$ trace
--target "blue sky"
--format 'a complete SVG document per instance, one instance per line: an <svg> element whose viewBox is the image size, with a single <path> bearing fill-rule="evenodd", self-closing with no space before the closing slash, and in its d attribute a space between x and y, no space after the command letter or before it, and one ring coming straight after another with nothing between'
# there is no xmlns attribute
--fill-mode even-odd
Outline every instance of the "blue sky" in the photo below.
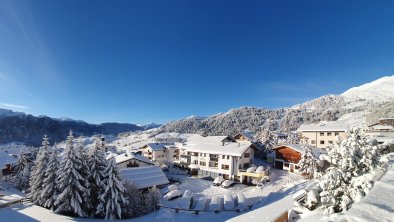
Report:
<svg viewBox="0 0 394 222"><path fill-rule="evenodd" d="M137 123L142 122L164 122L193 115L205 116L242 106L252 106L274 108L289 106L330 93L338 94L353 86L359 85L393 73L394 67L394 1L202 1L141 1L79 1L5 0L0 2L0 107L22 111L36 115L46 115L54 117L68 117L94 123L113 121Z"/></svg>

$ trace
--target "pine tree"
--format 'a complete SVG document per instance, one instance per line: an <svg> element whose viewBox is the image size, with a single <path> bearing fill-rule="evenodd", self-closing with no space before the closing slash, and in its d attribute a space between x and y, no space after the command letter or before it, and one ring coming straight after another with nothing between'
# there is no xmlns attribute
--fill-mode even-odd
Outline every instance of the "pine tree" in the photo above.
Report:
<svg viewBox="0 0 394 222"><path fill-rule="evenodd" d="M148 213L156 209L157 206L159 202L159 192L157 188L156 187L151 187L147 193L145 193L144 203L145 209L145 213Z"/></svg>
<svg viewBox="0 0 394 222"><path fill-rule="evenodd" d="M361 199L365 194L372 187L372 183L366 179L363 175L370 172L377 166L380 150L385 149L381 146L377 146L375 143L360 135L359 129L351 129L348 133L348 137L344 140L338 139L335 143L333 147L329 148L328 155L330 158L330 167L325 175L320 179L319 184L322 190L320 194L321 200L321 207L326 215L338 212L345 211L350 208L352 203Z"/></svg>
<svg viewBox="0 0 394 222"><path fill-rule="evenodd" d="M102 216L106 219L110 219L121 218L122 210L121 206L125 203L124 194L124 188L120 178L119 172L113 156L109 161L109 163L104 172L104 180L102 181L102 185L100 195L100 202L97 208L97 214Z"/></svg>
<svg viewBox="0 0 394 222"><path fill-rule="evenodd" d="M127 182L124 185L125 189L124 195L125 199L125 202L122 207L123 211L122 216L124 218L129 218L136 217L145 213L145 197L135 184Z"/></svg>
<svg viewBox="0 0 394 222"><path fill-rule="evenodd" d="M92 210L92 205L90 193L91 191L91 186L88 178L90 174L90 171L88 163L88 156L86 152L86 150L83 143L82 137L80 137L77 148L77 152L78 154L76 157L81 164L81 168L80 168L79 172L83 179L81 182L82 186L85 187L85 191L82 196L83 202L83 209L87 214L91 212Z"/></svg>
<svg viewBox="0 0 394 222"><path fill-rule="evenodd" d="M25 154L21 153L20 153L17 161L12 168L12 171L11 180L14 186L15 186L20 190L25 190L28 188L29 184L29 180L31 172L31 167L32 169L33 164L32 160L28 158Z"/></svg>
<svg viewBox="0 0 394 222"><path fill-rule="evenodd" d="M58 158L58 152L57 148L54 147L51 151L49 158L47 167L45 171L45 178L42 185L43 189L41 193L41 200L45 200L42 206L53 210L54 204L55 201L57 196L56 185L56 179L58 168L59 163Z"/></svg>
<svg viewBox="0 0 394 222"><path fill-rule="evenodd" d="M86 189L84 179L80 173L82 166L81 159L77 156L80 155L78 149L74 148L72 131L71 130L66 142L66 148L64 152L63 159L61 160L57 176L57 189L59 193L55 202L55 212L58 213L74 214L81 217L87 216L83 209L83 198L86 193Z"/></svg>
<svg viewBox="0 0 394 222"><path fill-rule="evenodd" d="M89 173L88 178L90 185L90 199L92 204L93 210L92 214L95 214L95 210L97 207L99 203L99 199L100 191L101 184L104 178L104 172L108 163L108 162L105 156L105 153L102 147L100 139L96 139L95 144L89 151L88 159Z"/></svg>
<svg viewBox="0 0 394 222"><path fill-rule="evenodd" d="M43 139L42 146L37 154L37 157L34 164L36 164L32 167L32 171L30 179L30 195L31 201L35 204L40 205L42 206L45 200L41 198L41 195L43 191L43 183L45 176L45 170L46 172L49 156L49 144L47 136L45 135Z"/></svg>
<svg viewBox="0 0 394 222"><path fill-rule="evenodd" d="M300 168L299 167L299 172L303 175L304 175L308 178L314 178L316 170L317 170L317 159L314 155L310 146L304 146L303 153L302 151L301 158L298 164Z"/></svg>

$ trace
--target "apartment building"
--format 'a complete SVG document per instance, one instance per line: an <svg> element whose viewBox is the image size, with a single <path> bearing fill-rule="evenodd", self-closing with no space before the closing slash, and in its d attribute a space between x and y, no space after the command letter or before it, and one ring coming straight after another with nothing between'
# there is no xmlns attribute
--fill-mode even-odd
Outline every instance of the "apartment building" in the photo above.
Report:
<svg viewBox="0 0 394 222"><path fill-rule="evenodd" d="M300 141L302 144L314 146L318 148L325 148L333 144L337 136L343 138L347 137L346 133L349 129L348 125L335 122L321 122L316 124L304 124L299 127L297 131L300 135L301 140Z"/></svg>
<svg viewBox="0 0 394 222"><path fill-rule="evenodd" d="M179 159L174 160L175 164L191 168L192 174L198 175L203 177L208 176L214 178L220 175L228 179L240 180L240 170L248 168L252 162L254 155L254 151L257 149L255 145L249 141L244 141L236 142L233 138L226 136L209 136L205 137L198 135L193 135L187 139L187 141L179 148Z"/></svg>

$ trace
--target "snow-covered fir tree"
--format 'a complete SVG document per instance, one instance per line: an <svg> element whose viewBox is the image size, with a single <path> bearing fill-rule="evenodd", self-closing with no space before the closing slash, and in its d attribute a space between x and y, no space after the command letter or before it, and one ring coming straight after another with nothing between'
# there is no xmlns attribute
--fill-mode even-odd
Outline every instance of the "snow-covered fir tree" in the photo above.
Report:
<svg viewBox="0 0 394 222"><path fill-rule="evenodd" d="M30 180L30 196L32 203L42 206L45 201L46 200L42 198L43 187L43 183L45 178L45 173L47 168L49 157L49 144L47 136L45 135L43 139L42 145L37 154L37 156L33 166L32 169Z"/></svg>
<svg viewBox="0 0 394 222"><path fill-rule="evenodd" d="M125 218L129 218L136 217L145 213L146 212L145 205L145 201L144 196L135 184L127 182L124 185L125 190L124 195L125 199L125 203L122 207L122 217Z"/></svg>
<svg viewBox="0 0 394 222"><path fill-rule="evenodd" d="M359 129L353 129L348 132L347 139L342 140L338 138L334 145L328 151L328 155L330 158L330 168L328 168L327 173L319 180L319 184L322 190L320 194L321 203L321 207L327 215L349 209L352 203L361 199L370 188L372 188L372 184L363 175L370 172L377 166L380 153L382 146L377 145L376 143L360 135ZM365 182L359 183L360 180Z"/></svg>
<svg viewBox="0 0 394 222"><path fill-rule="evenodd" d="M92 211L93 205L92 207L91 199L90 195L91 187L89 180L90 171L88 163L88 155L84 146L83 141L81 136L78 141L78 144L76 148L78 155L76 156L81 165L79 172L83 179L81 182L82 186L85 187L85 191L82 196L83 202L83 209L88 215Z"/></svg>
<svg viewBox="0 0 394 222"><path fill-rule="evenodd" d="M314 154L313 155L312 148L309 146L304 146L303 149L303 151L301 155L301 158L298 164L300 168L299 167L299 172L303 175L308 178L314 178L317 170L317 161L318 161Z"/></svg>
<svg viewBox="0 0 394 222"><path fill-rule="evenodd" d="M99 202L99 198L101 186L102 182L104 178L104 172L108 164L108 160L106 158L104 148L103 148L100 140L96 138L95 144L89 151L88 155L88 159L89 173L88 178L90 185L90 200L93 207L93 211L91 213L92 217L96 212L95 211L95 207L98 206Z"/></svg>
<svg viewBox="0 0 394 222"><path fill-rule="evenodd" d="M29 158L28 158L26 154L20 152L17 162L13 165L12 169L11 180L13 185L17 188L23 191L27 189L29 185L29 181L31 173L31 169L33 165L33 161Z"/></svg>
<svg viewBox="0 0 394 222"><path fill-rule="evenodd" d="M71 130L66 142L66 148L63 154L63 159L61 160L57 175L57 190L60 192L54 204L56 213L60 213L73 214L78 216L83 217L87 215L83 208L83 198L87 191L86 187L84 187L86 178L81 177L81 171L82 165L81 158L77 156L80 155L78 148L75 148L73 141L74 138Z"/></svg>
<svg viewBox="0 0 394 222"><path fill-rule="evenodd" d="M59 153L57 148L55 146L50 152L49 158L46 170L45 171L45 178L42 185L41 200L45 200L42 205L42 206L53 210L55 200L56 200L57 196L56 183L56 179L58 168L59 163L58 158Z"/></svg>
<svg viewBox="0 0 394 222"><path fill-rule="evenodd" d="M122 206L125 202L124 193L124 187L120 178L118 169L115 160L113 156L109 161L108 165L105 170L100 194L100 200L99 204L97 208L97 214L100 215L106 219L116 219L116 218L120 219L122 214Z"/></svg>
<svg viewBox="0 0 394 222"><path fill-rule="evenodd" d="M148 213L156 209L157 206L159 202L159 194L160 196L158 189L155 187L151 187L148 192L144 194L145 198L144 197L145 204L144 202L145 209L145 213Z"/></svg>

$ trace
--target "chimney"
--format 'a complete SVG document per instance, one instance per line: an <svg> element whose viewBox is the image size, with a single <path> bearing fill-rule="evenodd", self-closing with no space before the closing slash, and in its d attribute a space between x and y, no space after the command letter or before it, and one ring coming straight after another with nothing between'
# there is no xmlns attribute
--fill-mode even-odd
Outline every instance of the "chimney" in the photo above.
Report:
<svg viewBox="0 0 394 222"><path fill-rule="evenodd" d="M223 139L222 144L223 147L225 145L225 141Z"/></svg>

